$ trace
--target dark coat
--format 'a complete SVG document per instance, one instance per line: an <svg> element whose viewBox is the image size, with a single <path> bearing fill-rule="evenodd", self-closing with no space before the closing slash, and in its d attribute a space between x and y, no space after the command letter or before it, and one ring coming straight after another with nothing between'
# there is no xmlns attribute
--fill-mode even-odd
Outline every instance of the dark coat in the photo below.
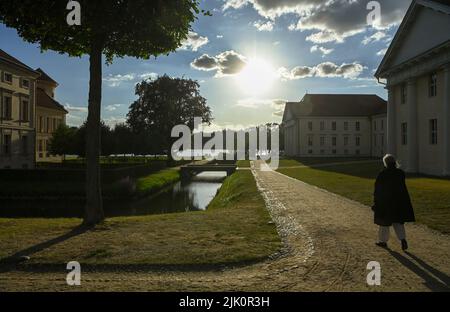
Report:
<svg viewBox="0 0 450 312"><path fill-rule="evenodd" d="M389 168L382 171L378 176L375 183L374 202L373 210L375 214L374 219L375 224L382 226L390 226L395 223L415 222L415 216L405 181L405 174L402 170L395 168Z"/></svg>

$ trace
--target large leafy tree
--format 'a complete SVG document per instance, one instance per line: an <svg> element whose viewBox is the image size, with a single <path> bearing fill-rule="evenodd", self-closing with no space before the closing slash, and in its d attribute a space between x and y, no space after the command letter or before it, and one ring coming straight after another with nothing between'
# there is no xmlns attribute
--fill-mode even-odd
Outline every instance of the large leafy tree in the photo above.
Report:
<svg viewBox="0 0 450 312"><path fill-rule="evenodd" d="M54 132L50 141L50 152L54 155L63 155L65 161L65 155L75 153L76 149L75 149L74 145L77 129L66 126L68 125L61 124Z"/></svg>
<svg viewBox="0 0 450 312"><path fill-rule="evenodd" d="M104 219L101 191L99 158L100 142L100 121L102 86L102 57L106 57L107 62L112 62L113 58L128 56L146 59L176 50L187 36L191 24L199 13L199 0L94 0L79 0L81 7L81 26L68 26L66 17L69 12L66 8L67 2L60 0L1 0L0 5L0 21L9 27L15 28L20 36L29 42L39 44L43 50L49 49L72 56L89 55L90 69L89 96L89 109L87 125L88 132L86 150L87 154L86 211L84 222L88 224L96 224Z"/></svg>
<svg viewBox="0 0 450 312"><path fill-rule="evenodd" d="M171 131L174 126L182 124L186 125L193 129L194 125L194 117L201 117L204 123L210 123L212 120L212 114L210 108L206 103L206 99L200 95L198 82L190 79L178 78L173 78L165 75L153 80L145 80L136 85L136 94L138 98L135 102L131 104L127 122L135 134L144 134L152 142L154 150L167 151L169 159L171 156L170 150L172 144Z"/></svg>

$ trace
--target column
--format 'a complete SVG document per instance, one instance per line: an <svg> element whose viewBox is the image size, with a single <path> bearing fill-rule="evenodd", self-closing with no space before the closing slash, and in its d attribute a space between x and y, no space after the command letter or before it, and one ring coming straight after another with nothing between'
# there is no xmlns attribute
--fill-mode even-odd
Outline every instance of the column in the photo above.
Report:
<svg viewBox="0 0 450 312"><path fill-rule="evenodd" d="M442 139L444 158L443 171L443 175L450 176L450 64L446 64L448 65L444 69L444 89L443 112L443 128L442 135L443 133ZM439 136L438 138L438 144L439 142ZM438 131L439 134L439 128Z"/></svg>
<svg viewBox="0 0 450 312"><path fill-rule="evenodd" d="M416 92L416 83L415 79L410 79L407 83L407 109L408 113L407 136L407 145L408 155L407 166L406 171L412 173L418 172L418 112Z"/></svg>
<svg viewBox="0 0 450 312"><path fill-rule="evenodd" d="M395 95L395 86L388 86L388 94L387 117L387 153L397 156L396 141L397 137L396 128L396 118Z"/></svg>

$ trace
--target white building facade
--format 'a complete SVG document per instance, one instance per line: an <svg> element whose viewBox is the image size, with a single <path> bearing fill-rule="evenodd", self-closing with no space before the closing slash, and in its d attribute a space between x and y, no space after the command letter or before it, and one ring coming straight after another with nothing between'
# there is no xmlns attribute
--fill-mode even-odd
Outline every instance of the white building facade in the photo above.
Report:
<svg viewBox="0 0 450 312"><path fill-rule="evenodd" d="M0 169L20 169L33 168L35 164L35 140L36 136L35 129L36 99L36 79L40 76L37 72L0 49Z"/></svg>
<svg viewBox="0 0 450 312"><path fill-rule="evenodd" d="M283 118L283 122L285 146L285 155L295 157L381 157L386 149L386 101L375 95L330 95L308 94L299 102L287 103Z"/></svg>
<svg viewBox="0 0 450 312"><path fill-rule="evenodd" d="M402 166L407 172L443 176L450 176L450 5L446 5L443 1L423 1L417 0L412 3L393 41L376 73L376 78L385 80L388 93L388 140L387 151L397 156Z"/></svg>

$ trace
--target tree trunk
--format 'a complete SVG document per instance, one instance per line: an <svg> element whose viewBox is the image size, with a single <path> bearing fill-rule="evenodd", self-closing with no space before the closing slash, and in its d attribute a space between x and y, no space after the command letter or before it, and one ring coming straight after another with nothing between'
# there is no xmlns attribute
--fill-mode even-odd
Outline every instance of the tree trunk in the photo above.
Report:
<svg viewBox="0 0 450 312"><path fill-rule="evenodd" d="M89 225L94 225L103 221L104 217L101 188L101 184L100 163L99 159L101 143L100 121L101 109L102 81L102 49L101 44L93 42L90 57L90 73L89 96L89 102L86 135L86 206L84 224Z"/></svg>

